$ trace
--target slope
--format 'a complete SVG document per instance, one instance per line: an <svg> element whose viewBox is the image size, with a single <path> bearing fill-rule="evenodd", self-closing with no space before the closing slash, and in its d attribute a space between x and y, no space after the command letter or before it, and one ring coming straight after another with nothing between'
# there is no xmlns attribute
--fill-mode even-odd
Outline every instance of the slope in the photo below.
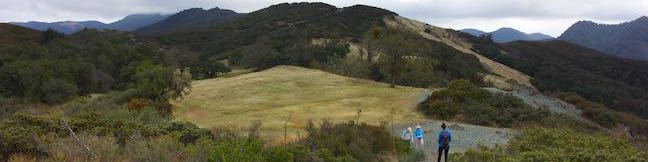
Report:
<svg viewBox="0 0 648 162"><path fill-rule="evenodd" d="M4 47L10 46L21 43L26 42L33 42L35 43L40 37L40 32L38 31L23 27L11 24L5 23L0 23L0 49Z"/></svg>
<svg viewBox="0 0 648 162"><path fill-rule="evenodd" d="M522 85L533 87L533 86L530 82L531 77L525 74L500 63L494 61L473 50L473 44L471 40L475 38L467 34L449 29L445 29L402 17L398 16L394 16L393 18L385 18L384 20L387 25L391 27L405 29L413 31L428 39L444 43L462 52L470 54L478 58L484 68L497 75L486 75L484 78L485 81L491 83L495 86L501 89L506 89L510 90L511 86L508 80L513 80Z"/></svg>
<svg viewBox="0 0 648 162"><path fill-rule="evenodd" d="M492 57L499 60L534 77L533 83L542 91L568 91L575 92L587 99L605 104L616 110L632 112L644 118L648 117L648 81L648 62L617 58L594 50L562 41L538 42L532 42L518 41L504 44L500 47L506 52Z"/></svg>
<svg viewBox="0 0 648 162"><path fill-rule="evenodd" d="M156 14L134 14L124 17L124 18L109 24L105 25L101 28L110 29L121 31L133 31L139 28L151 25L167 18L170 15Z"/></svg>
<svg viewBox="0 0 648 162"><path fill-rule="evenodd" d="M178 30L185 28L195 28L204 27L237 18L244 14L237 13L233 11L224 9L216 8L205 10L201 8L191 8L169 16L162 20L154 23L151 25L140 28L136 30L137 33L147 35L157 35L169 33Z"/></svg>
<svg viewBox="0 0 648 162"><path fill-rule="evenodd" d="M589 21L580 21L574 24L563 33L558 39L567 41L576 44L599 50L618 57L644 60L648 60L648 17L644 16L635 20L624 23L611 25L603 24L599 24Z"/></svg>
<svg viewBox="0 0 648 162"><path fill-rule="evenodd" d="M223 78L195 81L192 86L191 93L183 99L174 103L174 116L179 120L185 120L207 128L216 127L227 128L239 131L244 130L257 120L262 121L262 136L276 140L283 135L283 123L291 115L288 125L291 138L296 137L298 128L303 128L310 119L319 122L324 118L336 122L343 121L356 120L357 111L362 109L360 121L377 125L382 121L389 121L393 114L395 121L406 122L424 118L416 110L416 104L424 99L429 90L409 87L390 88L387 84L341 76L316 70L290 66L280 66L263 71L229 78Z"/></svg>
<svg viewBox="0 0 648 162"><path fill-rule="evenodd" d="M433 87L442 86L454 79L465 78L481 83L482 73L488 73L479 63L477 58L460 50L455 49L444 43L430 40L418 36L413 32L406 30L387 28L383 19L387 17L396 16L393 12L379 8L361 5L340 8L324 3L283 3L249 13L238 19L208 27L187 29L165 35L159 38L165 43L171 45L184 45L191 49L199 50L201 60L227 60L231 65L257 69L261 70L279 65L292 65L304 67L322 69L339 74L385 82L389 82L387 69L388 65L384 60L380 60L380 49L368 48L371 39L367 39L368 32L373 29L384 30L394 36L407 35L413 38L407 43L420 44L426 47L405 63L405 74L396 80L397 84L421 87ZM343 49L341 55L335 56L325 56L332 53L330 49ZM334 44L317 45L319 40L331 40ZM371 53L372 57L362 57L357 60L357 53ZM353 52L347 55L344 49L350 47ZM354 72L347 73L348 68Z"/></svg>

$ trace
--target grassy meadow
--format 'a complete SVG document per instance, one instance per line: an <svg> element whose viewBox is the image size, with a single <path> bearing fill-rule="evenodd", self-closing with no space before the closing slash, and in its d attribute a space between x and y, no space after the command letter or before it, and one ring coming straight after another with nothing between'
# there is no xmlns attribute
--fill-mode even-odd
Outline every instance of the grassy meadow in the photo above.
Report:
<svg viewBox="0 0 648 162"><path fill-rule="evenodd" d="M194 81L190 93L181 100L173 101L175 119L192 122L203 128L224 128L243 132L256 120L262 121L261 136L267 140L279 142L284 133L284 124L288 118L288 130L289 138L293 139L299 135L304 136L303 128L311 119L317 123L325 119L335 122L357 120L358 109L361 109L360 122L378 125L382 121L390 122L392 116L395 121L404 122L415 121L424 118L416 109L417 103L424 99L429 90L424 89L399 86L395 88L389 88L388 84L346 77L311 69L289 66L280 66L263 71L227 78L222 78Z"/></svg>

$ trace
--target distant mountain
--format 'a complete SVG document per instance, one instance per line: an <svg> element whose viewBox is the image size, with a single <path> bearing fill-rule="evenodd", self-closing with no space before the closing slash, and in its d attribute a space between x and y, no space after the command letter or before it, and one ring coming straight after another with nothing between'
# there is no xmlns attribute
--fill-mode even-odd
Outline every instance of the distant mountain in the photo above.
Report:
<svg viewBox="0 0 648 162"><path fill-rule="evenodd" d="M459 31L467 33L476 37L478 37L482 35L488 33L477 29L472 29L468 28L470 29L463 29Z"/></svg>
<svg viewBox="0 0 648 162"><path fill-rule="evenodd" d="M532 41L545 40L549 40L554 38L550 36L540 33L534 33L528 34L517 30L512 28L503 27L495 31L489 33L487 34L491 34L493 41L500 43L505 43L520 40ZM461 31L477 37L487 33L483 31L475 29L463 29L459 31Z"/></svg>
<svg viewBox="0 0 648 162"><path fill-rule="evenodd" d="M522 40L533 41L540 40L553 39L553 37L539 33L526 34L526 33L517 30L512 28L508 28L504 27L490 33L492 36L493 41L500 43L510 42L518 40Z"/></svg>
<svg viewBox="0 0 648 162"><path fill-rule="evenodd" d="M235 12L231 10L216 8L205 10L201 8L191 8L172 15L165 19L149 26L144 27L136 30L136 32L141 34L148 35L156 35L169 33L180 29L187 28L204 27L215 24L225 21L235 19L243 15L243 14Z"/></svg>
<svg viewBox="0 0 648 162"><path fill-rule="evenodd" d="M129 15L120 20L117 21L106 25L101 28L103 28L116 30L123 31L133 31L139 28L151 25L152 24L156 23L168 17L170 15L164 15L157 13L159 14L135 14Z"/></svg>
<svg viewBox="0 0 648 162"><path fill-rule="evenodd" d="M103 23L98 21L63 21L50 23L42 22L31 21L26 23L18 22L11 22L11 25L12 24L42 31L47 29L50 28L65 34L69 34L74 33L84 28L100 28L107 25Z"/></svg>
<svg viewBox="0 0 648 162"><path fill-rule="evenodd" d="M155 14L132 14L134 15L129 15L118 21L108 24L103 23L98 21L68 21L52 22L52 23L32 21L24 23L22 22L10 22L12 24L29 28L42 31L50 28L62 33L67 34L71 34L79 31L84 28L95 29L109 29L121 31L133 31L139 28L150 25L166 18L169 15Z"/></svg>
<svg viewBox="0 0 648 162"><path fill-rule="evenodd" d="M599 50L618 57L635 59L648 60L648 17L643 16L635 20L628 22L614 25L598 24L591 21L580 21L574 24L563 33L558 39L567 41L584 46Z"/></svg>

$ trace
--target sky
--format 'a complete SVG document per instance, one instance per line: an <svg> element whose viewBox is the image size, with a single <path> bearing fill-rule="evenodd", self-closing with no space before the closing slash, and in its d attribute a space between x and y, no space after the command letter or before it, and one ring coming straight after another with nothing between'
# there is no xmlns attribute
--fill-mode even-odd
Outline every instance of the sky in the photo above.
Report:
<svg viewBox="0 0 648 162"><path fill-rule="evenodd" d="M345 7L357 4L369 5L387 9L395 12L402 16L421 21L437 26L455 29L473 28L489 32L496 30L501 27L511 27L527 33L541 32L553 36L558 36L572 24L580 20L590 20L598 23L615 24L632 20L648 14L648 0L322 0L320 1L340 7ZM184 9L196 7L208 9L215 7L223 8L245 13L250 12L283 2L301 2L306 0L295 1L289 0L0 0L0 22L15 22L38 21L49 22L70 20L71 21L97 20L105 23L109 23L120 19L129 14L142 13L174 13Z"/></svg>

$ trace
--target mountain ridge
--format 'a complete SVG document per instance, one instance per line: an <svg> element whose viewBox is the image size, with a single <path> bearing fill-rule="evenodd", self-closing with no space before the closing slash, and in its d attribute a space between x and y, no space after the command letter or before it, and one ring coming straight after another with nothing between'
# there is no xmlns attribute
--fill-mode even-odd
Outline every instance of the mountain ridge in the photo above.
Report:
<svg viewBox="0 0 648 162"><path fill-rule="evenodd" d="M534 41L538 41L554 39L553 37L539 32L531 33L525 33L513 28L507 27L503 27L491 32L486 32L476 29L472 29L470 28L466 29L462 29L459 31L465 32L472 35L476 37L478 37L484 34L491 34L493 41L500 43L505 43L520 40Z"/></svg>
<svg viewBox="0 0 648 162"><path fill-rule="evenodd" d="M648 60L648 17L644 16L631 21L618 24L601 24L590 21L583 20L577 22L568 28L558 39L563 40L583 46L595 49L618 57L643 60Z"/></svg>
<svg viewBox="0 0 648 162"><path fill-rule="evenodd" d="M136 33L147 35L157 35L164 34L179 30L184 28L188 28L205 27L226 21L235 19L245 14L235 12L235 11L230 10L216 7L206 10L202 8L192 8L181 11L175 14L169 16L162 20L156 22L150 25L135 30ZM197 16L200 19L196 19Z"/></svg>
<svg viewBox="0 0 648 162"><path fill-rule="evenodd" d="M122 31L132 31L138 28L150 25L163 19L169 15L157 14L134 14L128 15L121 19L111 23L105 23L98 21L94 20L82 21L67 21L45 22L34 21L24 22L9 22L12 24L29 28L42 31L46 30L50 28L62 33L67 34L71 34L79 31L85 28L92 29L108 29Z"/></svg>

